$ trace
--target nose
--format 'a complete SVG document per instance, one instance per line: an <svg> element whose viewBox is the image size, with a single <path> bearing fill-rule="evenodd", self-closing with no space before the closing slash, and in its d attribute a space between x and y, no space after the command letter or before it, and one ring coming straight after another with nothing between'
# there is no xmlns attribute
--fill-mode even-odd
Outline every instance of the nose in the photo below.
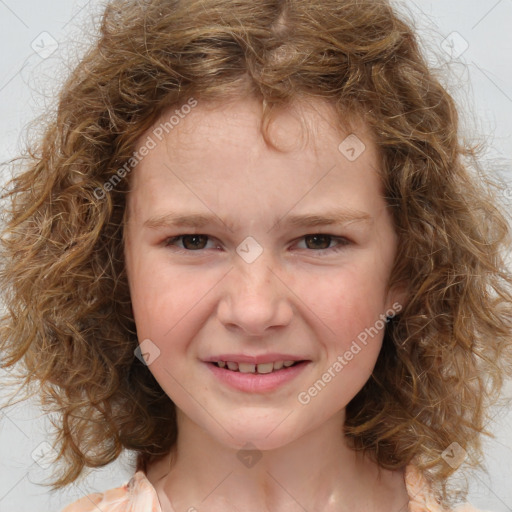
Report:
<svg viewBox="0 0 512 512"><path fill-rule="evenodd" d="M278 268L274 259L264 256L265 252L255 261L249 264L239 257L235 263L235 267L226 277L217 313L220 322L229 330L238 330L242 334L248 336L261 336L267 334L269 330L284 327L290 323L293 315L291 300L293 294L288 286L283 272Z"/></svg>

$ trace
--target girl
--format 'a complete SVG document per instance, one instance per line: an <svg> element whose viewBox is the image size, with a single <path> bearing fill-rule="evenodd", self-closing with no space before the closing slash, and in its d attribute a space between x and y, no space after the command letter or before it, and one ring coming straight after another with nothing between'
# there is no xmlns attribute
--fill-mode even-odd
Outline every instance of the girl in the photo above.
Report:
<svg viewBox="0 0 512 512"><path fill-rule="evenodd" d="M57 113L23 171L10 182L10 207L4 235L1 279L6 307L0 338L5 368L22 361L26 386L37 381L43 406L56 417L54 489L73 483L85 468L110 464L125 448L138 454L133 478L120 488L85 496L64 511L122 511L436 511L452 509L465 493L456 493L447 480L458 468L479 465L489 406L498 396L512 357L511 278L504 261L511 234L496 197L497 183L469 168L473 151L459 141L456 107L427 65L412 30L385 1L307 0L187 0L140 2L115 0L105 9L100 37L64 84Z"/></svg>

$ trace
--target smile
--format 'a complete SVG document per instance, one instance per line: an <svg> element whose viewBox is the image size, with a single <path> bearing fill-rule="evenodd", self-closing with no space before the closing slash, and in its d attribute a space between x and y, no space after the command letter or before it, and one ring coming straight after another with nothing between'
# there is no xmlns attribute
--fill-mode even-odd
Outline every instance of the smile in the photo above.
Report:
<svg viewBox="0 0 512 512"><path fill-rule="evenodd" d="M227 361L219 361L215 363L220 368L226 368L231 371L243 373L251 373L266 374L281 370L283 367L286 368L290 367L301 361L277 361L273 362L256 364Z"/></svg>
<svg viewBox="0 0 512 512"><path fill-rule="evenodd" d="M248 363L239 363L228 361L207 362L205 363L216 379L224 385L237 390L249 393L267 393L275 390L290 382L304 371L312 361L301 360L303 361L277 361L273 362L256 364Z"/></svg>

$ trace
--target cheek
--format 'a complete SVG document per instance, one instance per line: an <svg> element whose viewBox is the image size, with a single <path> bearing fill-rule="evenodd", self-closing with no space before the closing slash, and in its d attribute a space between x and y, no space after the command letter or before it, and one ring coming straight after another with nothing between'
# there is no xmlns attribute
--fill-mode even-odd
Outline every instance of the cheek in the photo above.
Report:
<svg viewBox="0 0 512 512"><path fill-rule="evenodd" d="M382 347L382 341L386 323L380 317L383 313L381 298L371 286L364 286L353 287L353 283L347 280L346 286L340 286L339 290L330 294L331 301L324 304L329 316L325 322L329 327L328 335L322 339L326 356L321 369L321 378L324 382L328 380L333 383L325 397L327 402L344 406L357 394L370 377L375 365Z"/></svg>
<svg viewBox="0 0 512 512"><path fill-rule="evenodd" d="M373 326L381 314L385 312L386 296L384 282L380 282L374 273L365 269L352 268L344 270L332 276L321 285L311 286L305 296L310 298L312 309L328 328L335 337L344 340L355 337L365 328Z"/></svg>
<svg viewBox="0 0 512 512"><path fill-rule="evenodd" d="M340 387L336 387L349 395L358 391L370 376L380 352L386 324L383 316L385 312L385 286L383 280L378 280L379 269L362 264L360 267L353 267L339 272L321 286L311 287L315 292L311 299L311 308L322 322L319 326L318 339L322 341L326 357L324 364L326 370L337 375L335 380Z"/></svg>
<svg viewBox="0 0 512 512"><path fill-rule="evenodd" d="M132 289L132 302L135 314L135 319L139 335L151 336L160 339L170 330L180 317L184 316L188 306L193 297L188 294L186 289L184 290L179 280L169 280L162 276L157 279L158 273L141 272L134 277Z"/></svg>
<svg viewBox="0 0 512 512"><path fill-rule="evenodd" d="M158 345L162 353L170 353L178 347L181 340L185 340L194 334L196 327L200 327L207 317L210 297L208 293L215 285L218 280L213 275L211 279L204 273L199 275L197 269L192 268L188 270L183 268L178 271L169 266L166 262L152 261L148 258L135 265L130 280L130 287L138 336L140 341L148 338Z"/></svg>

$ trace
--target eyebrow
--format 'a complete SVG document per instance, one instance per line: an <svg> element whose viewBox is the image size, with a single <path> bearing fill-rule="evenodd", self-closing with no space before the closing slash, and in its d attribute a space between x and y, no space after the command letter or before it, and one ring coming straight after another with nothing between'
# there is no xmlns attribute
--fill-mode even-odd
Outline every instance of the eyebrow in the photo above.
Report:
<svg viewBox="0 0 512 512"><path fill-rule="evenodd" d="M351 209L335 209L317 214L288 214L280 219L276 219L273 225L279 227L284 224L294 227L308 227L323 226L347 224L356 222L373 223L373 217L367 213L362 211ZM167 214L150 218L144 222L144 227L151 229L156 229L168 227L181 227L200 228L216 224L223 224L233 231L233 223L226 222L214 214L169 212Z"/></svg>

